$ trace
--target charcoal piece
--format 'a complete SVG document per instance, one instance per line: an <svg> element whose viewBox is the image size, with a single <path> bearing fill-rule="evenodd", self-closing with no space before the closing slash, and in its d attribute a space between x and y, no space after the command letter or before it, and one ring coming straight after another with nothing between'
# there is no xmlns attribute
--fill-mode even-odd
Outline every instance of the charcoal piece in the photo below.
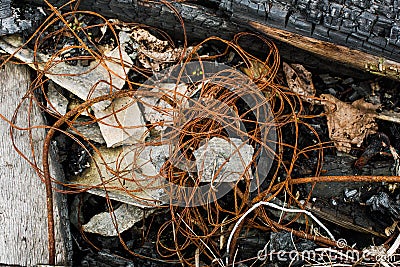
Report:
<svg viewBox="0 0 400 267"><path fill-rule="evenodd" d="M390 142L389 138L386 134L382 133L378 133L368 138L372 140L370 141L368 146L363 153L359 159L355 162L355 167L359 169L360 169L365 166L372 157L378 154L382 151L389 146Z"/></svg>
<svg viewBox="0 0 400 267"><path fill-rule="evenodd" d="M387 39L383 37L375 36L377 37L372 37L368 38L368 42L379 47L386 47L387 43Z"/></svg>
<svg viewBox="0 0 400 267"><path fill-rule="evenodd" d="M264 248L264 252L266 253L268 259L277 262L291 262L291 266L303 266L299 264L303 261L299 260L293 259L293 251L301 252L302 251L309 251L314 249L318 246L314 242L307 240L301 239L299 240L290 233L288 232L279 232L275 233L270 233L270 241L269 246Z"/></svg>
<svg viewBox="0 0 400 267"><path fill-rule="evenodd" d="M3 0L2 2L1 0L0 11L0 19L8 18L8 17L12 16L11 4L11 0Z"/></svg>
<svg viewBox="0 0 400 267"><path fill-rule="evenodd" d="M315 25L315 27L313 33L313 37L322 40L329 41L329 29L320 25Z"/></svg>
<svg viewBox="0 0 400 267"><path fill-rule="evenodd" d="M271 233L270 236L270 242L269 247L270 251L278 251L283 250L287 251L294 250L295 248L292 239L292 234L288 232L279 232L275 233Z"/></svg>
<svg viewBox="0 0 400 267"><path fill-rule="evenodd" d="M390 30L389 38L389 42L395 44L400 38L400 24L398 23L394 23L396 24L393 24Z"/></svg>
<svg viewBox="0 0 400 267"><path fill-rule="evenodd" d="M340 42L344 43L348 39L348 35L342 32L335 30L331 30L330 32L329 30L329 35L331 43L332 42Z"/></svg>
<svg viewBox="0 0 400 267"><path fill-rule="evenodd" d="M310 22L308 22L304 16L300 14L292 14L294 15L290 16L289 23L292 24L291 26L295 28L298 31L305 35L310 35L312 30L312 26Z"/></svg>
<svg viewBox="0 0 400 267"><path fill-rule="evenodd" d="M382 213L389 213L395 219L400 219L400 204L392 200L386 192L381 192L377 194L372 196L371 198L367 200L366 204L370 206L373 211L378 211Z"/></svg>
<svg viewBox="0 0 400 267"><path fill-rule="evenodd" d="M351 48L357 48L362 46L364 41L351 35L352 36L348 36L347 40L345 41L347 41L347 45Z"/></svg>
<svg viewBox="0 0 400 267"><path fill-rule="evenodd" d="M376 20L377 20L377 16L367 11L365 11L361 13L361 14L358 18L358 32L359 32L368 36L372 30L373 27Z"/></svg>
<svg viewBox="0 0 400 267"><path fill-rule="evenodd" d="M127 267L131 267L138 266L135 263L118 255L112 253L108 250L107 249L103 249L96 253L91 253L87 255L83 258L81 262L81 266L96 266L103 267L110 266Z"/></svg>

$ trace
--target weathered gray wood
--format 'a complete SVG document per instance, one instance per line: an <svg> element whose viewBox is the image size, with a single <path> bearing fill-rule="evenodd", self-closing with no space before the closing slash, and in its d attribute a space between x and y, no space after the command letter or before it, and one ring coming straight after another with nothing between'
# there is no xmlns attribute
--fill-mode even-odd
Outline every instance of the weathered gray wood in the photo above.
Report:
<svg viewBox="0 0 400 267"><path fill-rule="evenodd" d="M9 124L0 119L0 191L0 264L28 266L39 264L44 264L48 263L47 216L45 189L44 185L37 174L24 159L19 156L12 145L9 133ZM30 82L30 75L27 66L7 64L0 71L0 113L8 119L12 118L15 109L28 89ZM71 257L71 251L67 208L65 196L55 193L55 215L57 264L69 264ZM43 142L45 135L44 129L37 129L32 131L33 148L36 153L33 156L29 142L29 132L14 130L15 144L31 161L36 158L38 166L41 166L40 160ZM44 125L44 121L37 106L29 107L29 102L25 101L16 120L18 126L26 127L29 118L33 125ZM53 159L52 164L52 175L60 179L61 170ZM27 117L30 108L30 118Z"/></svg>

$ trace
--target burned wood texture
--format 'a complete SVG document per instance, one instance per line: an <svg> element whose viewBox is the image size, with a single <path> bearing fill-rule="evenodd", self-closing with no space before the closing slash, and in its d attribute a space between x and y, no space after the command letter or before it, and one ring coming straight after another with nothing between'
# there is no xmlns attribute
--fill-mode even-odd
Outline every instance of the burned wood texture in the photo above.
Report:
<svg viewBox="0 0 400 267"><path fill-rule="evenodd" d="M190 32L198 36L204 37L205 30L211 33L228 34L247 27L247 20L256 21L277 29L283 29L306 36L343 45L370 53L377 53L392 59L398 60L400 53L400 27L398 2L393 0L385 1L372 0L364 1L328 1L314 0L300 1L282 0L262 1L240 0L210 0L206 1L188 1L188 3L172 3L184 20L193 26ZM138 20L143 23L167 29L174 27L179 28L176 17L168 7L156 1L128 0L83 0L80 7L93 9L107 16L116 16L127 21ZM58 6L68 1L62 0L49 1ZM43 4L43 0L34 0L34 2Z"/></svg>
<svg viewBox="0 0 400 267"><path fill-rule="evenodd" d="M361 233L367 234L371 234L380 237L386 237L384 230L385 230L385 226L382 225L372 219L370 215L370 211L366 207L362 207L358 204L350 203L346 205L342 205L338 207L334 207L328 203L319 201L315 204L308 204L305 209L309 211L319 218L325 221L328 221L343 228ZM390 225L386 225L387 228Z"/></svg>
<svg viewBox="0 0 400 267"><path fill-rule="evenodd" d="M292 33L288 31L269 27L257 22L249 22L249 24L259 31L275 39L299 48L303 50L306 50L322 57L330 59L358 69L363 69L376 74L386 76L393 79L400 79L400 63L377 56L341 45L336 45L332 43L315 39L298 34Z"/></svg>
<svg viewBox="0 0 400 267"><path fill-rule="evenodd" d="M0 2L0 36L5 35L23 32L24 31L33 29L38 26L39 22L43 18L44 14L40 12L40 8L38 8L31 6L26 6L23 8L19 7L19 8L12 6L12 0L4 0Z"/></svg>
<svg viewBox="0 0 400 267"><path fill-rule="evenodd" d="M243 31L258 31L281 42L288 43L304 50L301 54L294 49L281 50L283 57L312 65L318 65L319 58L331 59L345 63L354 68L376 72L386 76L397 77L399 71L396 62L400 62L400 33L399 10L397 1L324 1L320 0L304 1L284 1L216 0L201 1L171 2L169 7L160 1L128 0L82 0L78 9L95 11L107 17L115 17L128 22L138 22L165 30L175 39L183 39L184 34L177 15L178 14L183 18L187 36L192 40L201 40L210 36L217 36L222 38L231 39L235 33ZM250 50L262 52L264 48L253 42L245 43ZM318 46L319 40L332 45L323 45L328 52L317 51L313 46ZM353 51L360 51L374 56L361 61L359 56L364 54L357 53L349 58ZM301 45L290 34L296 34L309 42ZM53 0L49 1L56 6L62 6L67 0ZM44 6L45 2L41 0L29 1ZM272 34L274 30L283 30L286 34ZM319 56L308 55L304 59L304 51L308 51ZM349 50L339 49L335 52L335 44L339 45ZM267 32L264 27L270 28Z"/></svg>
<svg viewBox="0 0 400 267"><path fill-rule="evenodd" d="M24 266L30 266L48 263L48 244L46 198L45 187L39 176L29 163L18 154L13 146L9 130L10 125L0 118L0 125L2 132L0 146L0 187L2 191L0 195L0 264ZM23 98L30 86L30 74L27 66L6 64L0 72L0 98L2 102L0 112L6 119L11 119L17 106ZM68 210L65 196L55 193L55 217L57 264L69 264L72 257L71 253L72 249L69 230ZM13 132L16 147L31 161L35 160L40 165L41 152L46 130L42 128L32 129L31 135L27 130L17 130ZM15 118L15 123L22 127L29 127L28 121L34 125L44 125L44 121L38 108L34 105L30 105L29 101L25 101L20 107L22 111ZM61 168L54 159L51 165L52 176L62 180L63 174ZM31 154L34 149L35 154Z"/></svg>
<svg viewBox="0 0 400 267"><path fill-rule="evenodd" d="M400 38L399 9L397 1L390 0L386 1L373 0L359 1L352 0L338 1L307 0L293 1L289 0L269 1L234 0L220 0L220 6L224 7L226 13L231 14L231 20L236 22L247 20L256 21L268 26L324 41L330 42L391 59L399 61L400 51L399 52Z"/></svg>
<svg viewBox="0 0 400 267"><path fill-rule="evenodd" d="M315 185L312 196L315 202L307 204L306 209L323 220L331 222L344 228L362 233L372 234L376 236L385 237L384 229L390 225L384 225L372 217L368 207L359 203L365 202L380 185L372 181L368 182L348 182L342 181L340 182L322 182ZM326 156L324 161L323 168L326 176L339 176L344 174L355 175L386 176L391 176L392 161L379 161L371 162L366 165L360 170L354 168L355 159L349 156Z"/></svg>

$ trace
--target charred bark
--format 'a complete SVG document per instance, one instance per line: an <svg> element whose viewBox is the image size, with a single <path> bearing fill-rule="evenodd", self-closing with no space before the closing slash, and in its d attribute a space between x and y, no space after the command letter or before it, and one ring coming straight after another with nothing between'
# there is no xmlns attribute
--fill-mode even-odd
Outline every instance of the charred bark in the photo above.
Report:
<svg viewBox="0 0 400 267"><path fill-rule="evenodd" d="M22 8L21 7L17 8L12 5L12 0L2 0L0 3L0 36L9 34L20 33L26 30L31 30L37 27L44 15L40 10L41 9L36 7L27 5Z"/></svg>
<svg viewBox="0 0 400 267"><path fill-rule="evenodd" d="M230 14L230 20L234 22L239 22L247 19L253 21L259 22L271 27L284 30L320 40L330 42L376 55L399 61L400 52L399 48L400 44L400 26L398 1L390 0L386 1L368 0L364 1L352 0L336 0L332 1L312 0L300 0L296 1L286 0L275 1L233 0L221 0L221 5L226 13Z"/></svg>
<svg viewBox="0 0 400 267"><path fill-rule="evenodd" d="M324 1L320 0L297 0L209 0L207 1L188 1L184 3L171 3L185 21L189 35L193 38L202 38L212 35L228 38L239 31L252 29L247 21L255 21L274 28L285 30L305 36L345 46L379 56L398 61L400 60L400 9L397 1L391 0L384 1L372 0L361 1L349 0ZM132 0L82 0L79 8L93 10L109 17L117 17L126 21L136 21L171 31L181 35L182 31L175 14L164 4L158 1ZM67 0L54 0L49 1L56 6L61 6ZM44 0L34 0L33 2L44 5Z"/></svg>
<svg viewBox="0 0 400 267"><path fill-rule="evenodd" d="M124 21L141 23L164 30L175 40L184 40L184 32L177 15L182 17L185 25L186 35L189 41L195 41L202 40L210 36L216 36L226 39L231 39L236 33L244 31L255 31L272 38L278 46L284 60L300 62L310 68L315 67L326 71L339 72L354 76L366 75L351 70L358 69L366 70L397 79L400 72L400 48L400 27L396 18L399 12L397 1L327 1L317 0L313 1L237 0L215 0L178 2L170 1L170 7L160 1L134 0L80 0L77 8L81 10L91 10L111 18L118 18ZM244 41L242 45L252 52L257 52L261 55L268 48L254 41ZM49 2L57 7L63 6L67 0L50 0ZM43 0L28 1L40 6L47 6ZM389 62L382 67L380 58L393 60L395 64ZM306 47L318 42L316 51ZM64 10L71 10L76 5L65 5ZM333 44L339 45L345 49L336 50ZM304 38L309 43L304 47L304 42L298 39ZM328 64L321 63L327 59L333 61ZM276 34L274 29L285 32ZM358 59L368 58L358 62ZM388 75L385 70L391 70ZM14 0L14 4L21 4ZM341 59L348 59L343 63ZM296 35L289 38L290 34ZM312 38L310 43L307 38ZM343 64L349 67L344 68Z"/></svg>

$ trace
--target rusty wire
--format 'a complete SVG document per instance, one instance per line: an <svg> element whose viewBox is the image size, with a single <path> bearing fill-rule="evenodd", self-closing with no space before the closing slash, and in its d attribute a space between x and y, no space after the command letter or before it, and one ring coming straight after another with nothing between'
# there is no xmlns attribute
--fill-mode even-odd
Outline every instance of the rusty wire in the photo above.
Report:
<svg viewBox="0 0 400 267"><path fill-rule="evenodd" d="M244 179L232 189L233 205L228 206L220 200L197 207L176 207L172 205L157 206L170 211L171 218L162 225L157 234L157 249L162 260L166 262L180 262L188 266L194 266L196 248L200 251L203 260L210 264L217 259L222 259L226 250L226 240L234 224L251 206L260 201L268 201L275 197L288 195L287 205L303 207L292 191L295 184L337 181L399 182L399 177L342 176L328 177L321 176L324 149L332 147L331 143L323 143L315 131L305 120L317 117L306 113L302 101L296 94L289 92L277 77L280 64L278 49L272 42L258 35L247 33L240 33L230 41L215 37L208 38L195 46L190 54L186 57L187 43L185 35L185 46L182 54L175 64L186 63L192 60L210 61L221 60L231 53L240 58L241 67L250 70L250 78L264 95L264 101L272 108L277 136L273 166L267 178L267 182L255 195L250 192L248 179ZM135 98L147 105L145 99L149 97L165 97L156 92L136 90L144 83L130 81L126 77L126 89L120 90L104 79L90 89L92 94L100 83L108 83L109 93L105 95L88 99L64 115L54 113L51 109L36 99L38 90L49 103L45 88L52 65L69 60L86 60L97 61L99 65L107 67L106 60L112 60L145 77L150 77L152 71L123 62L116 26L130 27L139 26L150 29L143 25L115 21L111 22L95 12L73 10L68 12L63 12L46 1L51 13L24 46L30 44L36 55L42 51L47 40L57 41L53 47L46 47L53 55L42 70L38 70L29 90L23 100L37 105L56 122L52 125L32 125L28 128L22 128L15 124L15 119L19 113L28 111L17 108L14 118L10 119L0 116L4 120L8 121L11 127L11 139L15 131L31 131L35 128L46 128L47 132L42 151L32 151L33 156L42 154L42 164L38 161L31 161L15 147L22 157L26 158L46 185L49 238L49 264L54 265L55 251L53 201L53 192L75 194L94 189L104 190L111 217L113 208L109 195L111 191L122 191L139 203L148 203L148 200L137 196L137 191L147 189L139 182L137 190L130 190L124 186L127 181L135 181L135 177L126 176L123 169L105 162L98 145L90 140L77 130L74 126L79 115L89 111L94 104L123 97ZM51 176L49 164L50 145L56 134L62 134L70 138L91 155L92 162L100 172L100 165L104 165L114 178L95 185L68 183ZM223 127L214 120L194 120L170 137L179 140L178 149L184 152L176 156L175 160L192 157L190 151L199 147L202 140L213 137L227 137ZM236 230L234 239L229 250L233 254L242 229L262 229L267 232L280 230L291 231L298 236L330 245L335 245L329 238L315 236L309 233L290 228L296 218L284 224L279 223L265 208L261 207L254 212L253 217L249 219ZM89 38L88 29L106 27L116 41L116 45L120 50L120 58L109 59L103 56L102 49L96 41ZM192 179L186 171L166 162L159 171L167 180L180 185L198 186L198 181ZM234 95L217 84L208 84L202 88L202 94L225 102L228 106L235 108L240 95ZM292 175L296 165L302 157L317 157L317 163L309 177L301 178ZM266 46L265 55L260 59L242 46L241 41L247 37ZM90 16L98 18L102 23L74 29L70 24L80 16ZM209 42L226 48L222 53L210 56L198 55L199 50ZM317 144L303 146L299 144L300 126L310 130L312 137L318 140ZM60 58L62 53L73 48L85 51L87 55L64 59ZM74 38L77 44L57 49L57 42L62 42L63 35ZM246 134L251 140L260 147L264 147L256 130ZM129 249L120 233L117 233L122 245L131 254L138 257L149 259L149 257L136 253ZM105 123L105 117L99 118L89 114L90 123ZM140 147L162 144L162 140L155 138L145 143ZM284 133L288 128L293 132L291 142L284 141ZM116 118L120 128L124 127L115 115L130 106L114 111L110 116ZM221 116L217 110L206 110L211 118ZM182 100L169 99L172 107L182 105ZM154 177L148 177L149 182L146 186L156 188L160 185L151 183ZM168 4L179 18L184 30L183 21L172 5ZM161 36L173 44L164 32L157 30ZM262 66L263 72L257 74L254 70L256 66ZM125 157L122 152L115 161L121 163ZM147 126L149 132L161 123ZM65 130L66 125L73 129L73 134ZM94 161L94 154L99 155L100 161ZM40 62L30 62L39 69ZM67 76L80 75L66 73L57 75ZM306 204L311 196L312 189L306 197ZM171 116L171 124L178 118ZM234 259L234 254L228 255L230 260ZM72 5L76 1L71 1L65 6ZM170 114L170 110L166 109L162 111ZM11 56L3 62L11 61ZM56 29L55 25L62 25Z"/></svg>

